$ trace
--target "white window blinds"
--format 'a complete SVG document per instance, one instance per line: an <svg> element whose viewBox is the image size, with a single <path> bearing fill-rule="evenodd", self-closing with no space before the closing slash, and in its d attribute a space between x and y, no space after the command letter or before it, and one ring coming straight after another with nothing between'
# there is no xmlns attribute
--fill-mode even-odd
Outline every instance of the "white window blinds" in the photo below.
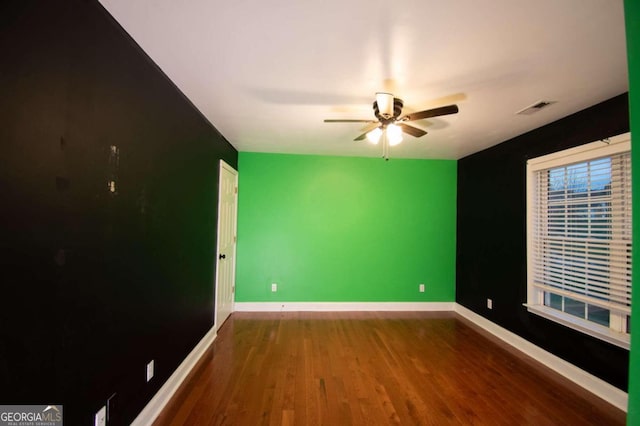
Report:
<svg viewBox="0 0 640 426"><path fill-rule="evenodd" d="M533 172L534 185L530 188L529 233L529 284L541 292L548 292L629 315L631 303L631 243L632 239L631 170L630 151L586 159L584 155L574 158L567 158L569 162L555 161L550 164L539 163Z"/></svg>

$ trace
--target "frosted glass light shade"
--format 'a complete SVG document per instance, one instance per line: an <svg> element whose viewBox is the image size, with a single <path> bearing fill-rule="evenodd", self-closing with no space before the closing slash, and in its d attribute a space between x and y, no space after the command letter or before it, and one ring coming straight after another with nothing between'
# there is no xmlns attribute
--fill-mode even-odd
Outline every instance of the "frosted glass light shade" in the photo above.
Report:
<svg viewBox="0 0 640 426"><path fill-rule="evenodd" d="M382 134L382 130L378 127L367 133L366 138L373 144L378 144L379 141Z"/></svg>
<svg viewBox="0 0 640 426"><path fill-rule="evenodd" d="M394 99L392 94L379 92L376 95L376 100L378 108L379 114L384 117L388 118L393 116L394 108Z"/></svg>
<svg viewBox="0 0 640 426"><path fill-rule="evenodd" d="M389 143L390 146L394 146L397 145L402 142L403 138L402 137L402 128L394 124L389 124L386 130Z"/></svg>

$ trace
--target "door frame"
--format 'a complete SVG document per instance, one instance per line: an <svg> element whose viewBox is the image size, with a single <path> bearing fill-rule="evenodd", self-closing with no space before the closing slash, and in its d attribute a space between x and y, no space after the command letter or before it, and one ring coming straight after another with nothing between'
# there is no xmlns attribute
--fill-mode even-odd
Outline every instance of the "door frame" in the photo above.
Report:
<svg viewBox="0 0 640 426"><path fill-rule="evenodd" d="M222 185L222 177L223 169L225 169L233 174L235 178L235 185L236 191L234 199L234 211L235 213L233 231L235 241L233 245L233 264L231 265L232 271L231 273L232 277L231 281L233 297L231 303L231 313L233 313L235 304L235 290L236 268L237 230L238 204L238 171L223 160L219 159L218 184L218 200L217 213L216 236L216 254L214 259L215 263L215 280L214 299L213 322L213 326L216 332L221 324L217 324L218 307L219 297L219 288L220 238Z"/></svg>

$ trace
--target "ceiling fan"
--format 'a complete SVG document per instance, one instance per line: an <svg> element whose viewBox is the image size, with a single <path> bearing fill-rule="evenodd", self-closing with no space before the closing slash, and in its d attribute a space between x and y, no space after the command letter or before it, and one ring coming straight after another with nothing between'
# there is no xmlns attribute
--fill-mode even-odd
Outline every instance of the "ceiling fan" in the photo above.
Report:
<svg viewBox="0 0 640 426"><path fill-rule="evenodd" d="M329 123L335 123L339 122L354 123L359 122L371 124L365 132L354 139L356 142L367 138L372 144L377 144L383 135L383 157L388 160L388 148L402 142L402 132L417 137L424 136L427 132L416 127L406 124L406 122L445 115L454 114L458 112L458 105L450 105L421 111L400 116L402 112L403 105L403 101L389 93L380 92L376 94L376 99L373 104L374 115L378 120L340 119L325 119L324 122Z"/></svg>

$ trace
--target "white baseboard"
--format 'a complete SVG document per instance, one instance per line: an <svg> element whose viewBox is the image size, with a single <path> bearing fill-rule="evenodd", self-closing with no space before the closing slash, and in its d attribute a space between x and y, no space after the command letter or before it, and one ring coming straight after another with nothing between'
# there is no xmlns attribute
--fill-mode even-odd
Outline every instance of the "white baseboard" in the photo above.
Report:
<svg viewBox="0 0 640 426"><path fill-rule="evenodd" d="M505 342L582 387L620 409L627 412L628 398L628 394L591 374L560 358L481 316L459 304L455 304L455 311L459 314Z"/></svg>
<svg viewBox="0 0 640 426"><path fill-rule="evenodd" d="M135 419L130 426L144 426L151 425L161 412L184 380L195 366L207 349L217 336L215 327L212 327L188 355Z"/></svg>
<svg viewBox="0 0 640 426"><path fill-rule="evenodd" d="M455 302L236 302L234 306L234 311L239 312L325 312L350 311L453 311L455 306Z"/></svg>

